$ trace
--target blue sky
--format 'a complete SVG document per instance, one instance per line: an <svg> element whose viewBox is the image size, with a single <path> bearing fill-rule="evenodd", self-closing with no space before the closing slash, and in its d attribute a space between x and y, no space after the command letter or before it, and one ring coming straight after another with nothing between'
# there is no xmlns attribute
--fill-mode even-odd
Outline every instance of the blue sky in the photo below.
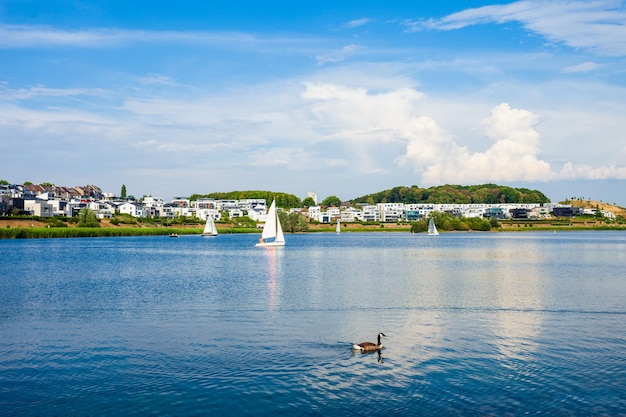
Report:
<svg viewBox="0 0 626 417"><path fill-rule="evenodd" d="M168 198L220 191L259 189L292 193L302 198L312 190L322 199L333 194L345 200L397 186L492 183L543 190L554 202L569 197L591 198L626 206L626 5L625 1L405 1L227 2L3 0L0 4L0 178L14 183L97 184L105 191L119 193L123 183L134 196L150 195Z"/></svg>

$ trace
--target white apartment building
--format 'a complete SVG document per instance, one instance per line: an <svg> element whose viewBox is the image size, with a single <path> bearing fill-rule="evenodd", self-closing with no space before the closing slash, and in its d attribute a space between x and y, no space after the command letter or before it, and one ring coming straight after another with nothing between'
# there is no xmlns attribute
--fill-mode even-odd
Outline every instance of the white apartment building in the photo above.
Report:
<svg viewBox="0 0 626 417"><path fill-rule="evenodd" d="M117 209L120 213L129 215L134 217L143 218L147 217L145 208L139 204L135 203L126 202L118 206Z"/></svg>
<svg viewBox="0 0 626 417"><path fill-rule="evenodd" d="M218 221L222 219L222 216L220 211L214 208L198 208L200 209L196 209L196 217L197 217L202 220L206 220L208 217L212 217L214 221Z"/></svg>
<svg viewBox="0 0 626 417"><path fill-rule="evenodd" d="M158 208L162 207L164 206L164 202L162 198L158 197L147 196L143 198L142 202L145 207Z"/></svg>
<svg viewBox="0 0 626 417"><path fill-rule="evenodd" d="M366 222L380 222L381 220L381 215L379 210L377 206L375 205L365 205L367 206L363 206L362 210L363 214L363 221Z"/></svg>

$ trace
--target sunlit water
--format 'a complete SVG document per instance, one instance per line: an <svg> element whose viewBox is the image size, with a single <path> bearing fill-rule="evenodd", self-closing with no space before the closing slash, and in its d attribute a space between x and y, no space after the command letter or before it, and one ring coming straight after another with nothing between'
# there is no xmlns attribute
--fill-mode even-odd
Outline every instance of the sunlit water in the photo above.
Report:
<svg viewBox="0 0 626 417"><path fill-rule="evenodd" d="M272 249L254 248L257 235L221 235L213 239L199 236L20 240L0 240L0 415L359 415L374 413L381 415L626 415L626 232L574 232L570 233L444 233L437 237L404 233L356 233L287 235L287 247ZM379 330L387 334L381 354L353 353L350 342L374 341Z"/></svg>

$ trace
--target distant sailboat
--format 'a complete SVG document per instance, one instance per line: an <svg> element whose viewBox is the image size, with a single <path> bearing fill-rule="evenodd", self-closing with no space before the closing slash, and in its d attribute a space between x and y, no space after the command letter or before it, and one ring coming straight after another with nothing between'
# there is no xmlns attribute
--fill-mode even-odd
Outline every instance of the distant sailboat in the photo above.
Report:
<svg viewBox="0 0 626 417"><path fill-rule="evenodd" d="M340 222L341 221L337 220L336 229L336 233L339 234L341 233L341 227Z"/></svg>
<svg viewBox="0 0 626 417"><path fill-rule="evenodd" d="M428 230L427 234L431 236L435 236L439 235L439 234L435 225L433 218L430 218L428 226Z"/></svg>
<svg viewBox="0 0 626 417"><path fill-rule="evenodd" d="M215 223L212 216L208 215L207 218L205 226L203 231L202 236L208 237L213 236L217 236L218 234L215 224Z"/></svg>
<svg viewBox="0 0 626 417"><path fill-rule="evenodd" d="M285 245L285 241L282 229L276 210L275 201L273 201L268 211L260 240L255 246L262 247L283 246Z"/></svg>

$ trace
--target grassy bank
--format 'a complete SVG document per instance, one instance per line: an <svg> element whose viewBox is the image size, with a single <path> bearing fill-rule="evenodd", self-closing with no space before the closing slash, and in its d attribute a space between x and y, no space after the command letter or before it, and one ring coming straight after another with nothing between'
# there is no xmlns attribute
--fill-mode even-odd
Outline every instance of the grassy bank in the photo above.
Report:
<svg viewBox="0 0 626 417"><path fill-rule="evenodd" d="M84 237L100 237L123 236L164 235L175 234L197 234L201 232L193 229L165 228L84 228L79 227L67 228L41 228L34 227L30 228L12 228L0 229L0 238L8 239L25 238L61 238Z"/></svg>
<svg viewBox="0 0 626 417"><path fill-rule="evenodd" d="M41 238L101 237L124 236L143 236L176 234L181 235L197 235L202 233L202 227L142 227L100 227L96 228L76 227L51 227L29 222L30 227L22 227L27 223L23 223L18 227L12 227L8 226L0 228L0 239ZM626 225L614 223L570 221L535 222L527 221L509 221L501 222L499 227L490 229L493 232L560 231L606 230L621 231L626 230ZM342 224L342 233L359 232L411 232L411 225L406 223L367 224L354 223ZM218 227L218 232L222 234L243 233L260 233L260 229L245 227L233 227L229 225L225 227ZM320 232L335 233L335 224L310 224L307 233L315 233ZM439 229L443 234L446 230Z"/></svg>
<svg viewBox="0 0 626 417"><path fill-rule="evenodd" d="M83 228L79 227L65 228L52 228L31 227L27 228L10 228L0 229L0 239L39 238L61 238L84 237L102 237L125 236L141 236L164 235L176 234L181 235L196 235L201 234L202 229L184 228L165 228L161 227L157 228L143 227L107 228ZM236 233L258 233L258 229L242 228L230 228L218 231L223 234Z"/></svg>

